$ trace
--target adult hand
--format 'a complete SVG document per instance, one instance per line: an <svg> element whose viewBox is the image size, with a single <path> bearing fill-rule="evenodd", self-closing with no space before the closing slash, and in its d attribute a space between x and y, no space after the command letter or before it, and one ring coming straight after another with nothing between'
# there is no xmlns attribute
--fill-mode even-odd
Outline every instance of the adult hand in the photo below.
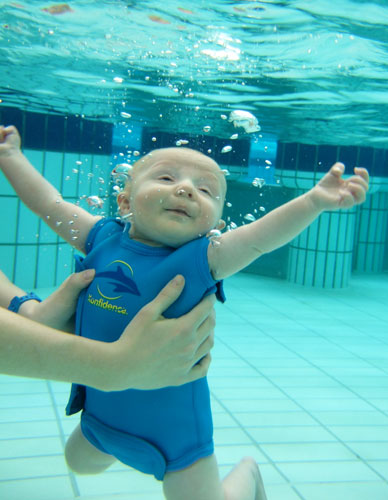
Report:
<svg viewBox="0 0 388 500"><path fill-rule="evenodd" d="M40 303L33 301L26 301L20 308L19 313L33 320L51 327L67 332L74 333L74 315L79 294L84 288L90 284L94 277L95 271L90 269L70 275L61 285L58 289L53 292L49 297Z"/></svg>
<svg viewBox="0 0 388 500"><path fill-rule="evenodd" d="M129 387L143 390L156 389L168 386L178 386L206 376L211 360L210 351L214 344L214 337L215 315L214 308L215 296L211 295L205 298L194 308L188 313L178 318L170 319L163 318L162 314L180 295L184 287L184 280L183 276L178 276L164 287L155 299L140 310L124 331L120 339L105 346L110 349L111 359L110 367L102 375L104 379L99 386L104 390L123 390Z"/></svg>

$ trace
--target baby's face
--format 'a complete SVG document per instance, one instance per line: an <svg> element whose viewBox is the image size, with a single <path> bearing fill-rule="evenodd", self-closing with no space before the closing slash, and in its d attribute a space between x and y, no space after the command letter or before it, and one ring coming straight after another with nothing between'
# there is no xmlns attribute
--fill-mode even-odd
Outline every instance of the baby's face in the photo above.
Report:
<svg viewBox="0 0 388 500"><path fill-rule="evenodd" d="M222 213L226 189L225 176L214 161L198 152L184 148L168 148L161 150L157 150L148 155L135 166L132 180L126 188L128 204L128 209L132 214L130 235L132 239L154 246L170 246L176 248L200 236L204 235L213 228L222 228L224 224L220 219ZM120 208L123 213L122 202Z"/></svg>

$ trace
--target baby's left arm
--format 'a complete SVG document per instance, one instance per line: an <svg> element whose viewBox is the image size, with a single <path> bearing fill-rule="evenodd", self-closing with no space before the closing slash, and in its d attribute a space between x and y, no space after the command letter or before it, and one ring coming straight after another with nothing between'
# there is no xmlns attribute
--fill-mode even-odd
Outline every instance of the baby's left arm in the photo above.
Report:
<svg viewBox="0 0 388 500"><path fill-rule="evenodd" d="M209 266L215 279L223 279L241 270L263 254L270 252L288 243L312 223L325 210L348 209L365 201L369 180L368 170L355 167L355 175L347 179L343 179L344 165L337 162L322 179L311 190L270 212L259 220L225 233L220 237L218 245L209 245L208 252Z"/></svg>
<svg viewBox="0 0 388 500"><path fill-rule="evenodd" d="M91 215L82 208L72 203L65 201L58 192L31 164L20 150L21 141L17 129L13 126L4 127L0 125L0 168L23 202L36 214L41 217L44 222L60 236L81 252L85 252L85 243L90 230L101 217Z"/></svg>

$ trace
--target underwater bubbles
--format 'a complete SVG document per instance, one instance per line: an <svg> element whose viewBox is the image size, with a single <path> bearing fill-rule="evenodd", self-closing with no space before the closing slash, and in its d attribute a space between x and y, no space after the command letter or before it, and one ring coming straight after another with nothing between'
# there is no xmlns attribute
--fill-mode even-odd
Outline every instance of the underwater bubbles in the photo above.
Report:
<svg viewBox="0 0 388 500"><path fill-rule="evenodd" d="M236 110L231 112L229 118L229 122L233 123L234 127L240 127L244 128L245 132L250 133L261 131L261 127L259 126L257 118L251 113L247 111L241 110Z"/></svg>
<svg viewBox="0 0 388 500"><path fill-rule="evenodd" d="M125 163L121 163L116 165L111 172L111 176L114 182L119 183L125 183L130 175L131 174L132 166L129 164Z"/></svg>
<svg viewBox="0 0 388 500"><path fill-rule="evenodd" d="M261 178L254 178L252 182L252 184L255 188L256 187L262 188L265 184L265 179Z"/></svg>
<svg viewBox="0 0 388 500"><path fill-rule="evenodd" d="M95 208L102 208L103 204L104 204L104 200L103 200L99 197L95 195L93 195L86 198L87 205L88 204L90 207Z"/></svg>
<svg viewBox="0 0 388 500"><path fill-rule="evenodd" d="M222 234L220 230L215 229L211 229L206 235L207 238L209 238L210 242L213 245L211 246L216 246L220 245L220 241L219 238L220 238Z"/></svg>

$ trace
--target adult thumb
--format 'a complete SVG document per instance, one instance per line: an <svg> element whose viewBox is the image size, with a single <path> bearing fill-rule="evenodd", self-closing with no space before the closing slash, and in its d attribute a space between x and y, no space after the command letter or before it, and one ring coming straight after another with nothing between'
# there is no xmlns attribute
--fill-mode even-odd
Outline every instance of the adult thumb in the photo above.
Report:
<svg viewBox="0 0 388 500"><path fill-rule="evenodd" d="M88 269L83 271L74 273L67 278L54 293L55 296L60 296L62 301L68 301L75 300L83 289L90 284L93 279L95 275L95 269Z"/></svg>
<svg viewBox="0 0 388 500"><path fill-rule="evenodd" d="M182 275L178 275L170 281L159 293L156 297L149 305L152 306L152 310L154 317L158 317L172 304L176 301L181 294L183 290L185 283L184 277Z"/></svg>

